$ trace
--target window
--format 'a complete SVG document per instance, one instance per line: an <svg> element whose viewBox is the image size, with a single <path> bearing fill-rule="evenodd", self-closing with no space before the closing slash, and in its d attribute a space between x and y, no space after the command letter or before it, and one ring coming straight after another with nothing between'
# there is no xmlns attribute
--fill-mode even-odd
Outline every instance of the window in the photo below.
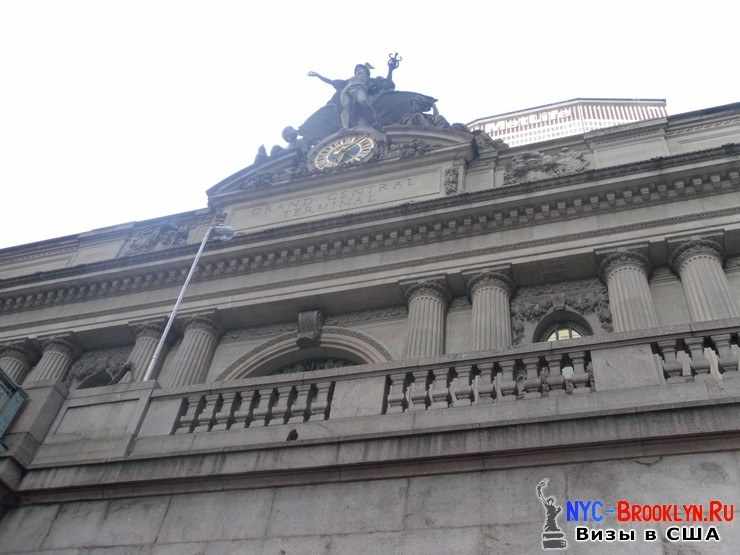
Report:
<svg viewBox="0 0 740 555"><path fill-rule="evenodd" d="M558 326L552 330L546 339L546 341L554 341L579 338L583 335L578 329L566 323Z"/></svg>
<svg viewBox="0 0 740 555"><path fill-rule="evenodd" d="M533 337L533 342L549 342L576 339L593 334L591 327L584 317L574 311L564 308L553 311L543 318L536 327Z"/></svg>

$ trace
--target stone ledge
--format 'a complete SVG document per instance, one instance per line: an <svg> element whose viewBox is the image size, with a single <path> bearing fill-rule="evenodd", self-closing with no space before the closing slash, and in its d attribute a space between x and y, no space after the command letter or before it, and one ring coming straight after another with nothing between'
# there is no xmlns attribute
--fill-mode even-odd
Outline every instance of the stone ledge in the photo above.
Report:
<svg viewBox="0 0 740 555"><path fill-rule="evenodd" d="M18 489L24 502L141 495L375 478L491 468L499 468L665 454L713 451L737 448L740 444L740 380L723 393L703 384L680 384L669 387L683 393L657 404L648 402L656 396L651 387L631 391L644 398L642 407L602 408L590 406L595 395L617 397L625 391L581 396L581 412L560 413L544 411L532 420L521 414L502 419L495 405L472 410L487 413L486 421L471 422L471 409L449 409L389 417L368 417L325 422L320 426L303 425L306 433L314 433L314 437L287 443L283 441L247 447L218 445L220 437L231 432L172 436L162 436L134 444L131 456L117 460L89 460L83 463L32 467ZM353 435L332 435L331 424L357 428L373 420L385 426ZM170 441L185 444L191 451L173 455ZM279 426L268 433L287 432L290 426ZM162 451L154 453L151 446L159 440ZM512 402L534 408L538 403ZM247 434L238 432L235 439L243 440Z"/></svg>

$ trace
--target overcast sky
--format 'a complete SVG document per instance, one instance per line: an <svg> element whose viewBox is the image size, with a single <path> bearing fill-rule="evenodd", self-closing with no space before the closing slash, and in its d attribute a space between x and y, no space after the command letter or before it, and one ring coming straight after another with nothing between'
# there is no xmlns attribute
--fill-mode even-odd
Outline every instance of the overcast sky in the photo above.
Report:
<svg viewBox="0 0 740 555"><path fill-rule="evenodd" d="M280 143L280 130L287 125L297 126L332 95L330 87L305 75L311 69L333 78L348 78L355 63L369 62L384 74L388 52L399 51L404 59L394 76L397 87L438 97L440 112L452 122L466 122L481 116L577 97L667 98L670 115L740 100L738 2L627 2L453 2L371 1L367 2L213 1L66 1L3 0L0 4L0 175L1 199L0 248L204 207L207 188L253 161L258 145Z"/></svg>

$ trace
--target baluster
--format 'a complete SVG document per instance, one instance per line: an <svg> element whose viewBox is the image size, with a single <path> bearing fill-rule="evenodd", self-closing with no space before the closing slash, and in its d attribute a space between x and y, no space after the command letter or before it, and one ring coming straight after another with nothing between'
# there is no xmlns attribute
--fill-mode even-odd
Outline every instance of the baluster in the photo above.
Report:
<svg viewBox="0 0 740 555"><path fill-rule="evenodd" d="M258 396L257 400L252 411L252 419L249 424L250 427L258 427L267 426L267 420L270 413L270 408L277 393L273 388L266 388L255 392L255 396Z"/></svg>
<svg viewBox="0 0 740 555"><path fill-rule="evenodd" d="M271 413L268 425L271 426L280 425L284 424L288 415L289 407L294 397L294 386L290 384L286 385L284 384L278 386L276 389L276 399L271 409Z"/></svg>
<svg viewBox="0 0 740 555"><path fill-rule="evenodd" d="M725 373L730 372L738 371L738 361L736 355L731 347L731 334L727 333L711 336L717 349L719 360L719 365Z"/></svg>
<svg viewBox="0 0 740 555"><path fill-rule="evenodd" d="M540 366L539 375L539 390L542 398L549 397L550 392L551 388L550 379L550 368L546 361Z"/></svg>
<svg viewBox="0 0 740 555"><path fill-rule="evenodd" d="M406 396L408 404L408 410L426 410L427 406L428 396L427 388L429 376L429 371L425 370L419 370L412 372L412 378L407 388Z"/></svg>
<svg viewBox="0 0 740 555"><path fill-rule="evenodd" d="M220 393L210 393L205 396L204 407L198 416L198 421L193 430L195 433L200 432L207 432L213 423L215 414L221 409L221 397Z"/></svg>
<svg viewBox="0 0 740 555"><path fill-rule="evenodd" d="M290 409L290 415L288 419L288 423L301 423L307 420L308 407L313 390L312 384L297 384L295 387L295 397Z"/></svg>
<svg viewBox="0 0 740 555"><path fill-rule="evenodd" d="M454 368L451 381L450 382L449 391L451 406L455 407L468 406L474 402L473 389L471 384L472 366L468 365L461 365Z"/></svg>
<svg viewBox="0 0 740 555"><path fill-rule="evenodd" d="M669 381L673 381L683 375L683 363L678 358L677 343L675 339L661 339L656 342L662 355L661 358L658 354L657 359L665 379Z"/></svg>
<svg viewBox="0 0 740 555"><path fill-rule="evenodd" d="M205 404L205 400L202 394L188 396L186 399L187 405L185 412L181 415L176 427L175 433L179 434L186 433L191 433L197 422L197 417Z"/></svg>
<svg viewBox="0 0 740 555"><path fill-rule="evenodd" d="M311 401L310 399L309 421L330 419L330 409L331 393L333 390L334 382L321 382L313 385L313 392Z"/></svg>
<svg viewBox="0 0 740 555"><path fill-rule="evenodd" d="M515 358L498 362L500 373L495 377L498 382L496 390L497 398L503 401L506 400L512 400L517 394L517 387L515 383L515 376L514 372L516 362Z"/></svg>
<svg viewBox="0 0 740 555"><path fill-rule="evenodd" d="M558 354L549 353L544 356L548 370L547 382L551 388L556 388L560 390L565 390L565 380L561 373L561 365L562 355Z"/></svg>
<svg viewBox="0 0 740 555"><path fill-rule="evenodd" d="M257 404L259 400L259 393L256 389L255 391L246 391L239 393L238 397L235 401L235 405L236 409L233 414L233 422L228 431L235 431L242 430L250 424L250 417L253 406Z"/></svg>
<svg viewBox="0 0 740 555"><path fill-rule="evenodd" d="M539 357L535 356L530 356L522 358L522 367L521 371L524 377L523 388L523 392L526 397L534 396L540 390L539 363Z"/></svg>
<svg viewBox="0 0 740 555"><path fill-rule="evenodd" d="M574 369L573 380L573 384L576 388L575 391L580 393L585 392L589 389L590 381L589 376L585 368L585 361L586 353L582 351L576 351L578 352L569 353L568 356Z"/></svg>
<svg viewBox="0 0 740 555"><path fill-rule="evenodd" d="M389 384L387 401L386 406L386 414L402 413L406 407L406 396L405 391L407 375L404 371L403 373L394 373L389 376Z"/></svg>
<svg viewBox="0 0 740 555"><path fill-rule="evenodd" d="M473 396L473 403L478 404L489 404L493 402L495 394L494 378L496 370L494 362L477 363L477 371L473 376L472 382Z"/></svg>
<svg viewBox="0 0 740 555"><path fill-rule="evenodd" d="M221 394L222 399L221 408L214 415L211 431L226 431L231 424L234 412L238 403L238 391L228 391Z"/></svg>
<svg viewBox="0 0 740 555"><path fill-rule="evenodd" d="M704 341L702 337L689 337L684 340L691 354L691 366L694 376L705 374L708 374L710 370L710 365L704 353Z"/></svg>
<svg viewBox="0 0 740 555"><path fill-rule="evenodd" d="M429 384L428 393L429 408L446 408L450 405L449 401L450 395L447 383L448 379L449 369L445 368L441 368L431 372L431 379Z"/></svg>
<svg viewBox="0 0 740 555"><path fill-rule="evenodd" d="M736 364L733 366L734 370L740 371L740 345L736 344L737 343L732 343L730 348L733 355L736 359Z"/></svg>

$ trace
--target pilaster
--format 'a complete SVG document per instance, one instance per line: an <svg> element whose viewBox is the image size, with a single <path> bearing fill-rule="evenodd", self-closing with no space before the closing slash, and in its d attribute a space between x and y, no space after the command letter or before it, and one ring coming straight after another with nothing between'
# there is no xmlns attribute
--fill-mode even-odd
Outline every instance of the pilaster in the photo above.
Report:
<svg viewBox="0 0 740 555"><path fill-rule="evenodd" d="M127 362L131 367L133 381L142 381L161 336L166 322L165 318L145 321L128 323L135 333L135 342L131 352L127 358ZM160 366L165 357L165 351L159 358L158 366Z"/></svg>
<svg viewBox="0 0 740 555"><path fill-rule="evenodd" d="M614 331L619 332L657 327L659 323L648 280L650 266L647 254L647 244L641 244L622 247L611 250L601 250L596 252L601 277L607 286L609 298L609 306L612 316Z"/></svg>
<svg viewBox="0 0 740 555"><path fill-rule="evenodd" d="M692 321L698 321L740 317L740 310L737 301L730 288L723 266L724 249L721 233L712 235L668 240L669 261L674 270L679 274L686 297Z"/></svg>
<svg viewBox="0 0 740 555"><path fill-rule="evenodd" d="M9 343L0 347L0 368L17 384L21 384L29 371L39 360L41 353L40 346L37 341L27 339Z"/></svg>
<svg viewBox="0 0 740 555"><path fill-rule="evenodd" d="M73 333L68 333L40 339L42 347L42 354L40 360L27 376L24 381L24 384L49 381L54 382L60 382L64 380L73 361L80 355L82 351Z"/></svg>
<svg viewBox="0 0 740 555"><path fill-rule="evenodd" d="M173 367L167 375L163 376L161 382L164 387L177 387L194 384L201 383L205 380L217 343L222 331L215 310L184 317L184 332L182 340L176 354Z"/></svg>
<svg viewBox="0 0 740 555"><path fill-rule="evenodd" d="M451 296L446 280L444 276L435 276L427 278L407 280L400 283L408 304L408 332L405 353L406 358L416 358L440 355L444 353L445 327L446 312Z"/></svg>
<svg viewBox="0 0 740 555"><path fill-rule="evenodd" d="M472 326L473 334L472 349L476 351L502 349L510 347L512 343L512 338L510 308L510 299L515 289L511 274L510 265L501 267L463 272L467 287L468 294L472 305Z"/></svg>

